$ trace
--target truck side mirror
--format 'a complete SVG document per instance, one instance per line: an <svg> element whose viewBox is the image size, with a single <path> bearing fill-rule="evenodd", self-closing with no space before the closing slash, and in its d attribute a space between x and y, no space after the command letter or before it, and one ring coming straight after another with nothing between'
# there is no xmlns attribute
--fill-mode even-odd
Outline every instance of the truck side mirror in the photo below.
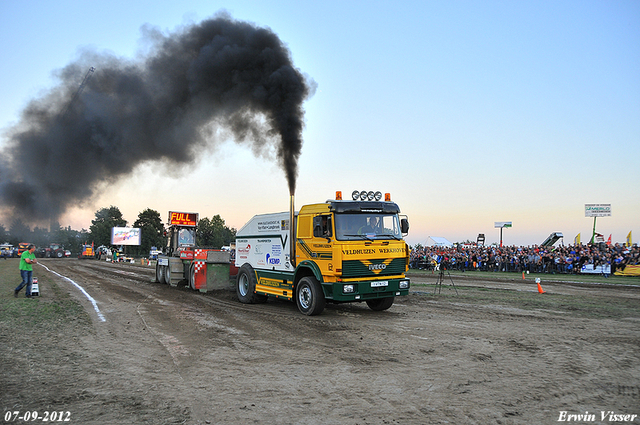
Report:
<svg viewBox="0 0 640 425"><path fill-rule="evenodd" d="M400 222L401 226L401 233L406 234L408 233L409 229L409 223L407 218L402 218Z"/></svg>

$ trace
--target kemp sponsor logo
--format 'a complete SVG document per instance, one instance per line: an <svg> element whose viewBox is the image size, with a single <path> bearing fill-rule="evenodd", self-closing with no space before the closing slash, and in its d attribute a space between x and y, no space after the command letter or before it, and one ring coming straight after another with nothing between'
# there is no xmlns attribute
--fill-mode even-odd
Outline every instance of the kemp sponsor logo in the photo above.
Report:
<svg viewBox="0 0 640 425"><path fill-rule="evenodd" d="M273 258L270 254L266 254L266 263L269 265L277 265L281 264L280 258L274 257Z"/></svg>

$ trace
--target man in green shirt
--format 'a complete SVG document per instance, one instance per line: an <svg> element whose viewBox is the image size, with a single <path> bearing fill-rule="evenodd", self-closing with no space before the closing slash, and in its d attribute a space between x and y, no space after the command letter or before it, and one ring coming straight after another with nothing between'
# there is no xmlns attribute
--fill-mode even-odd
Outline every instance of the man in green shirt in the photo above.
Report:
<svg viewBox="0 0 640 425"><path fill-rule="evenodd" d="M32 264L37 262L36 258L34 254L35 249L35 245L30 244L27 249L21 254L19 268L22 279L21 283L14 291L14 296L17 297L20 290L26 285L26 298L32 298L31 294L32 282Z"/></svg>

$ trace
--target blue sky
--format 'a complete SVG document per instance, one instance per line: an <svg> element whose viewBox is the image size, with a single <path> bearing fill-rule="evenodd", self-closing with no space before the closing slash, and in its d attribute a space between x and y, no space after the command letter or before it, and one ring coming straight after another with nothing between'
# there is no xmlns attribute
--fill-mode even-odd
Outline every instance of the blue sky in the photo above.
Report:
<svg viewBox="0 0 640 425"><path fill-rule="evenodd" d="M597 231L622 242L630 230L640 236L640 1L448 1L444 2L365 1L233 1L192 1L185 4L165 1L59 2L27 1L0 1L0 43L3 58L0 73L0 128L4 130L17 122L25 105L57 84L54 73L90 49L132 59L143 52L142 27L150 26L166 32L212 16L223 8L235 18L271 28L289 47L295 65L317 83L316 94L305 103L306 123L296 196L296 205L332 199L336 190L372 189L389 192L412 223L408 243L423 243L428 236L445 237L452 241L475 240L478 233L486 233L488 243L499 240L495 221L513 221L513 226L502 233L506 244L530 245L542 242L550 232L563 231L567 244L580 232L584 241L590 237L593 220L584 216L584 203L611 203L612 217L597 219ZM249 150L230 141L215 149L202 152L199 163L177 171L160 164L143 164L129 177L99 188L97 196L67 213L60 223L86 229L98 208L116 204L131 223L147 207L159 210L164 217L169 210L196 211L202 216L221 215L229 225L239 228L254 214L287 210L289 200L285 176L272 159L254 156Z"/></svg>

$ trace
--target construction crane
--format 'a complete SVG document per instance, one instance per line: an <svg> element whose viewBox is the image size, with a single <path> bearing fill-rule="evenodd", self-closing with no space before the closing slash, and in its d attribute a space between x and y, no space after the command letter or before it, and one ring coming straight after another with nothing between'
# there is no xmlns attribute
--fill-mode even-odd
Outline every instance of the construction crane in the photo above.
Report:
<svg viewBox="0 0 640 425"><path fill-rule="evenodd" d="M90 67L79 87L78 89L71 100L67 106L63 115L64 116L66 116L70 110L72 106L80 95L84 89L84 88L93 74L95 70L95 67Z"/></svg>

